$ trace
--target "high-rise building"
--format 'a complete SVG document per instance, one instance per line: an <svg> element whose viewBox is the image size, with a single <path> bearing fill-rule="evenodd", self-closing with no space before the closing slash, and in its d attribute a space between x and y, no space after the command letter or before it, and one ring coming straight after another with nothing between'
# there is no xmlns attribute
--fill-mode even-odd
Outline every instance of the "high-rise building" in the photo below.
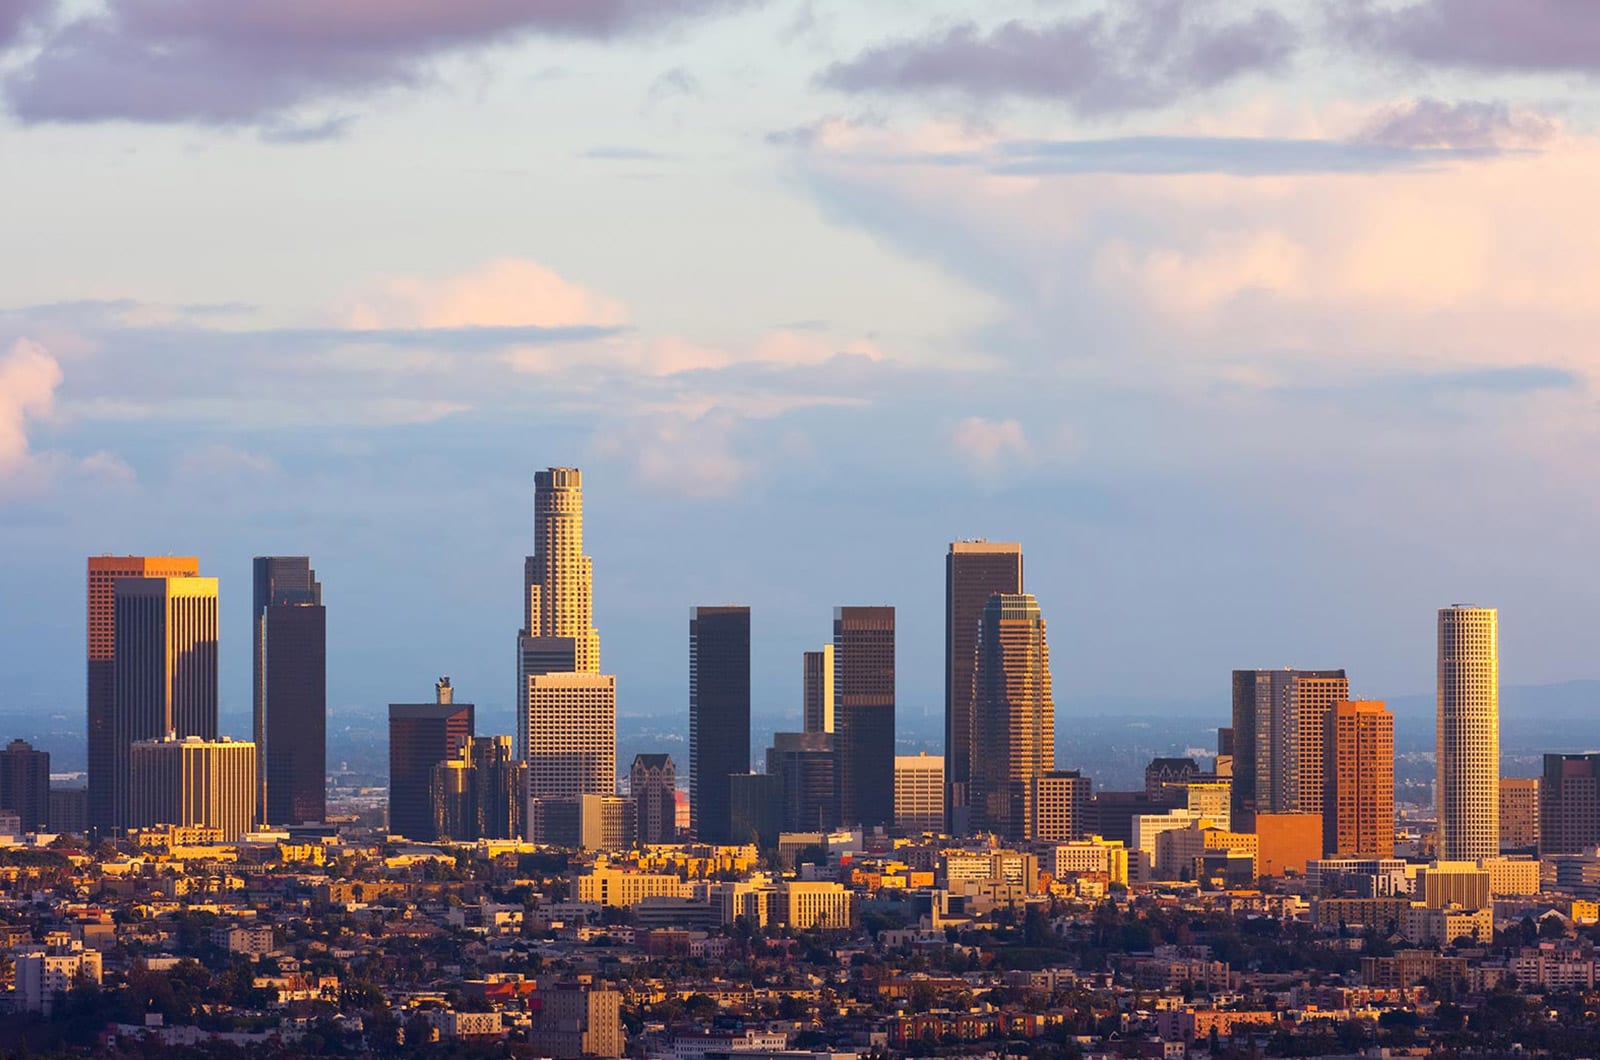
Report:
<svg viewBox="0 0 1600 1060"><path fill-rule="evenodd" d="M810 733L831 733L835 730L833 681L834 675L833 645L829 644L816 651L803 652L803 719L804 731Z"/></svg>
<svg viewBox="0 0 1600 1060"><path fill-rule="evenodd" d="M1323 732L1327 713L1334 703L1349 699L1348 681L1343 670L1237 670L1233 672L1233 782L1234 818L1247 825L1250 813L1321 813L1323 800L1324 743Z"/></svg>
<svg viewBox="0 0 1600 1060"><path fill-rule="evenodd" d="M834 616L834 663L836 780L841 825L888 829L893 823L893 763L895 747L895 612L893 606L837 607Z"/></svg>
<svg viewBox="0 0 1600 1060"><path fill-rule="evenodd" d="M1501 777L1499 793L1500 844L1502 853L1536 851L1540 845L1540 777L1515 778Z"/></svg>
<svg viewBox="0 0 1600 1060"><path fill-rule="evenodd" d="M592 620L592 559L583 553L583 504L581 471L575 468L551 468L535 474L534 554L525 560L525 636L572 638L577 672L599 673L599 637Z"/></svg>
<svg viewBox="0 0 1600 1060"><path fill-rule="evenodd" d="M114 723L115 631L114 584L121 577L198 577L198 559L193 557L104 556L87 558L87 723L88 787L86 798L89 825L96 828L112 828L117 751Z"/></svg>
<svg viewBox="0 0 1600 1060"><path fill-rule="evenodd" d="M49 791L50 756L47 752L37 751L26 741L16 738L0 754L0 810L15 813L24 832L44 831L49 825L50 796Z"/></svg>
<svg viewBox="0 0 1600 1060"><path fill-rule="evenodd" d="M781 780L783 805L781 827L786 832L829 831L837 824L834 735L826 732L804 732L800 733L774 733L772 746L766 751L766 772Z"/></svg>
<svg viewBox="0 0 1600 1060"><path fill-rule="evenodd" d="M750 609L742 606L695 607L689 623L690 828L700 842L725 843L732 841L729 776L750 773Z"/></svg>
<svg viewBox="0 0 1600 1060"><path fill-rule="evenodd" d="M253 829L256 819L257 749L252 742L168 736L160 739L135 741L130 748L131 799L126 827L136 828L167 824L183 827L199 826L220 829L226 842L233 842Z"/></svg>
<svg viewBox="0 0 1600 1060"><path fill-rule="evenodd" d="M1087 824L1093 783L1078 770L1060 770L1048 769L1034 777L1032 803L1034 816L1030 833L1031 838L1042 841L1073 841L1090 834Z"/></svg>
<svg viewBox="0 0 1600 1060"><path fill-rule="evenodd" d="M1193 759L1185 757L1156 757L1144 768L1145 790L1152 803L1177 808L1186 804L1186 790L1192 778L1200 775L1199 767Z"/></svg>
<svg viewBox="0 0 1600 1060"><path fill-rule="evenodd" d="M1023 593L1023 559L1020 544L968 540L950 543L946 559L946 592L945 735L947 831L954 836L971 832L968 786L971 778L975 663L981 615L991 596Z"/></svg>
<svg viewBox="0 0 1600 1060"><path fill-rule="evenodd" d="M526 763L513 757L511 736L467 737L456 756L436 764L431 773L431 802L436 836L461 842L519 838L525 834L524 819L526 808Z"/></svg>
<svg viewBox="0 0 1600 1060"><path fill-rule="evenodd" d="M973 829L995 832L1011 839L1031 838L1033 779L1054 767L1054 710L1045 622L1032 594L997 594L990 597L982 612L976 657L975 698L972 707L970 797Z"/></svg>
<svg viewBox="0 0 1600 1060"><path fill-rule="evenodd" d="M529 798L578 798L583 795L614 795L616 791L616 684L613 676L579 672L529 676L523 739L528 765Z"/></svg>
<svg viewBox="0 0 1600 1060"><path fill-rule="evenodd" d="M433 767L441 762L456 758L474 733L474 704L455 703L449 677L441 677L436 686L436 699L434 703L389 704L389 831L415 840L430 841L436 837L432 789Z"/></svg>
<svg viewBox="0 0 1600 1060"><path fill-rule="evenodd" d="M199 577L122 577L114 582L115 661L113 671L113 828L130 828L129 750L136 741L191 736L214 741L218 735L218 580Z"/></svg>
<svg viewBox="0 0 1600 1060"><path fill-rule="evenodd" d="M1496 857L1499 850L1498 793L1500 770L1499 741L1497 612L1493 609L1453 606L1438 611L1437 762L1437 800L1442 860L1471 860Z"/></svg>
<svg viewBox="0 0 1600 1060"><path fill-rule="evenodd" d="M1394 716L1381 701L1340 701L1329 711L1324 732L1325 756L1323 806L1323 855L1332 858L1391 858L1394 852Z"/></svg>
<svg viewBox="0 0 1600 1060"><path fill-rule="evenodd" d="M636 805L639 842L643 844L670 844L676 841L675 809L676 777L675 764L669 754L636 754L630 769L629 792Z"/></svg>
<svg viewBox="0 0 1600 1060"><path fill-rule="evenodd" d="M895 757L894 772L895 827L901 835L916 836L925 833L942 833L945 823L944 801L945 797L945 761L942 756L932 756L923 752L916 755L900 755Z"/></svg>
<svg viewBox="0 0 1600 1060"><path fill-rule="evenodd" d="M1231 802L1231 783L1228 779L1197 774L1195 779L1191 779L1184 787L1185 798L1183 807L1203 819L1210 821L1212 826L1223 831L1232 831Z"/></svg>
<svg viewBox="0 0 1600 1060"><path fill-rule="evenodd" d="M326 815L326 623L320 585L307 557L255 557L253 564L254 737L260 774L257 807L261 824L296 824L322 821Z"/></svg>
<svg viewBox="0 0 1600 1060"><path fill-rule="evenodd" d="M1538 784L1540 809L1538 826L1540 854L1546 855L1592 853L1600 843L1600 753L1580 754L1545 754L1543 760L1543 772Z"/></svg>
<svg viewBox="0 0 1600 1060"><path fill-rule="evenodd" d="M753 844L762 850L775 849L782 826L783 802L782 778L764 773L746 772L729 776L729 842L740 844Z"/></svg>

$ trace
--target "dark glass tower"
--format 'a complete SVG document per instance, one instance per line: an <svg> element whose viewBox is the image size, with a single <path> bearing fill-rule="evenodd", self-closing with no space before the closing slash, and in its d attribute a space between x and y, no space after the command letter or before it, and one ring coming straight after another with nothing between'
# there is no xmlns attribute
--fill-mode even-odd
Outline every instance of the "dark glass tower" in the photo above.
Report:
<svg viewBox="0 0 1600 1060"><path fill-rule="evenodd" d="M1023 559L1020 544L979 541L952 542L946 560L946 678L945 711L946 827L953 836L970 833L970 789L971 784L975 655L981 616L990 597L996 594L1018 594L1023 592Z"/></svg>
<svg viewBox="0 0 1600 1060"><path fill-rule="evenodd" d="M1543 769L1540 785L1540 853L1548 855L1592 852L1600 842L1600 754L1548 754L1543 755Z"/></svg>
<svg viewBox="0 0 1600 1060"><path fill-rule="evenodd" d="M430 841L436 838L436 816L432 801L432 778L434 766L456 757L474 733L474 705L469 703L453 703L449 678L440 678L435 704L389 704L389 831L417 840Z"/></svg>
<svg viewBox="0 0 1600 1060"><path fill-rule="evenodd" d="M24 740L15 739L0 754L0 808L17 813L24 832L44 831L49 824L49 785L50 757L47 752L36 750Z"/></svg>
<svg viewBox="0 0 1600 1060"><path fill-rule="evenodd" d="M696 607L690 620L690 799L691 829L698 841L716 843L732 842L730 775L750 773L750 609L742 606Z"/></svg>
<svg viewBox="0 0 1600 1060"><path fill-rule="evenodd" d="M323 821L326 815L325 790L326 760L326 624L320 586L306 556L294 557L255 557L253 567L254 737L257 747L258 781L257 810L261 823L280 825Z"/></svg>
<svg viewBox="0 0 1600 1060"><path fill-rule="evenodd" d="M834 620L836 781L839 793L839 818L841 826L892 827L895 742L895 612L893 607L836 607Z"/></svg>

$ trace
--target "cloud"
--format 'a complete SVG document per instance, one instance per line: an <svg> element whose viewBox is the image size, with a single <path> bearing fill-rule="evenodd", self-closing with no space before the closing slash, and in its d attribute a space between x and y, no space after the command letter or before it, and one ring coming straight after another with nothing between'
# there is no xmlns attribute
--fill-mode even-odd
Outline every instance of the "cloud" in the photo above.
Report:
<svg viewBox="0 0 1600 1060"><path fill-rule="evenodd" d="M467 273L436 280L413 277L394 277L381 282L374 290L357 296L345 315L349 327L362 329L525 327L553 328L576 327L614 327L626 323L628 313L619 302L572 283L544 265L521 259L499 259Z"/></svg>
<svg viewBox="0 0 1600 1060"><path fill-rule="evenodd" d="M60 365L43 348L28 340L17 340L0 360L0 478L13 475L25 467L31 458L27 428L29 421L48 415L53 410L55 393L62 380Z"/></svg>
<svg viewBox="0 0 1600 1060"><path fill-rule="evenodd" d="M1383 148L1468 150L1536 148L1550 140L1559 132L1559 124L1553 119L1530 110L1513 110L1504 102L1472 101L1449 102L1424 98L1394 104L1380 110L1357 135L1358 142Z"/></svg>
<svg viewBox="0 0 1600 1060"><path fill-rule="evenodd" d="M50 0L0 0L0 47L4 47L14 39L20 36L26 26L34 17L48 6Z"/></svg>
<svg viewBox="0 0 1600 1060"><path fill-rule="evenodd" d="M951 434L951 446L957 457L979 470L993 471L1015 462L1029 462L1034 454L1022 425L1016 419L990 420L977 417L970 417L961 421Z"/></svg>
<svg viewBox="0 0 1600 1060"><path fill-rule="evenodd" d="M1082 114L1095 115L1161 107L1196 92L1216 88L1246 74L1278 70L1285 65L1296 47L1296 31L1284 16L1263 8L1243 13L1220 3L1177 0L1143 0L1118 6L1118 19L1099 12L1040 25L1011 21L986 32L973 23L961 24L941 34L882 45L824 71L821 83L843 91L918 93L949 91L981 100L1012 95L1062 101Z"/></svg>
<svg viewBox="0 0 1600 1060"><path fill-rule="evenodd" d="M180 477L193 480L236 481L243 479L257 479L275 474L279 468L271 458L221 443L213 443L185 453L179 459L176 470Z"/></svg>
<svg viewBox="0 0 1600 1060"><path fill-rule="evenodd" d="M274 123L301 107L387 88L415 86L430 77L430 62L453 53L510 43L529 35L601 41L650 32L680 21L732 10L759 0L384 0L122 0L105 11L69 21L46 39L40 52L8 77L3 88L14 113L24 121L92 122L96 121L193 122L222 125Z"/></svg>
<svg viewBox="0 0 1600 1060"><path fill-rule="evenodd" d="M1379 6L1367 0L1343 0L1330 6L1332 20L1355 45L1427 63L1492 71L1600 73L1600 5L1584 0L1434 0Z"/></svg>

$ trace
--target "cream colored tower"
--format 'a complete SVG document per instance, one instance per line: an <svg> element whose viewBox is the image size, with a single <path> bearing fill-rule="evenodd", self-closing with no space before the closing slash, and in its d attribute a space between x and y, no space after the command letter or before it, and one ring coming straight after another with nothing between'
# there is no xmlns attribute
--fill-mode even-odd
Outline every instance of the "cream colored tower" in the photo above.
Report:
<svg viewBox="0 0 1600 1060"><path fill-rule="evenodd" d="M525 636L571 638L574 642L576 672L599 673L599 638L592 621L592 559L583 553L582 473L577 468L552 468L536 473L534 520L535 554L525 562Z"/></svg>
<svg viewBox="0 0 1600 1060"><path fill-rule="evenodd" d="M1456 605L1438 611L1436 794L1443 860L1469 860L1494 857L1499 853L1499 751L1497 610Z"/></svg>

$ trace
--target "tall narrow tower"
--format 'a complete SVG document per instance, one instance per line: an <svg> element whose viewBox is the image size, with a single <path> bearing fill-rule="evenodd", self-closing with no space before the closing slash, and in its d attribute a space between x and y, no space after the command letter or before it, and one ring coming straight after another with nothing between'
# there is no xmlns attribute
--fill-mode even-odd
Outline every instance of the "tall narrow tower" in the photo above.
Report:
<svg viewBox="0 0 1600 1060"><path fill-rule="evenodd" d="M1329 712L1324 733L1325 771L1323 822L1325 854L1331 857L1390 858L1394 851L1394 755L1393 716L1381 701L1348 701L1336 703Z"/></svg>
<svg viewBox="0 0 1600 1060"><path fill-rule="evenodd" d="M1054 768L1054 709L1045 623L1035 598L1029 594L998 594L991 596L982 613L975 657L971 786L973 827L1012 839L1031 838L1034 816L1032 803L1035 779Z"/></svg>
<svg viewBox="0 0 1600 1060"><path fill-rule="evenodd" d="M947 830L956 836L970 832L969 791L972 763L974 669L980 617L990 597L995 594L1018 594L1023 592L1023 559L1020 544L979 541L951 542L946 560L945 772Z"/></svg>
<svg viewBox="0 0 1600 1060"><path fill-rule="evenodd" d="M256 806L259 824L289 824L319 822L325 818L326 735L326 624L320 586L306 556L290 557L256 557L253 563L254 737L258 775Z"/></svg>
<svg viewBox="0 0 1600 1060"><path fill-rule="evenodd" d="M1498 794L1499 775L1498 656L1497 610L1456 605L1438 611L1437 708L1437 803L1443 860L1472 860L1497 856L1499 848Z"/></svg>
<svg viewBox="0 0 1600 1060"><path fill-rule="evenodd" d="M839 795L840 825L890 828L893 823L893 786L895 747L895 611L893 607L836 607L834 622L836 783Z"/></svg>
<svg viewBox="0 0 1600 1060"><path fill-rule="evenodd" d="M87 738L88 772L87 811L89 825L99 829L113 826L114 773L117 748L113 734L116 640L115 636L114 587L118 579L128 577L193 577L199 574L196 557L155 557L103 555L87 558Z"/></svg>
<svg viewBox="0 0 1600 1060"><path fill-rule="evenodd" d="M830 643L815 651L803 652L803 731L809 733L832 733L835 729L834 704L834 648Z"/></svg>
<svg viewBox="0 0 1600 1060"><path fill-rule="evenodd" d="M535 474L534 533L535 554L525 560L525 614L524 637L573 639L576 672L599 673L599 638L592 619L592 559L583 553L583 504L581 471L575 468L552 468Z"/></svg>
<svg viewBox="0 0 1600 1060"><path fill-rule="evenodd" d="M1349 684L1344 670L1284 670L1237 670L1233 672L1233 730L1234 752L1232 794L1234 820L1249 822L1253 813L1322 813L1325 745L1323 731L1328 712L1335 703L1349 699Z"/></svg>
<svg viewBox="0 0 1600 1060"><path fill-rule="evenodd" d="M750 773L751 687L750 664L750 608L743 606L695 607L690 620L690 799L691 829L698 841L721 844L733 842L730 775Z"/></svg>
<svg viewBox="0 0 1600 1060"><path fill-rule="evenodd" d="M118 578L114 588L115 653L113 711L113 771L112 828L127 828L131 822L130 755L134 742L193 735L209 741L218 737L218 579L198 577Z"/></svg>

